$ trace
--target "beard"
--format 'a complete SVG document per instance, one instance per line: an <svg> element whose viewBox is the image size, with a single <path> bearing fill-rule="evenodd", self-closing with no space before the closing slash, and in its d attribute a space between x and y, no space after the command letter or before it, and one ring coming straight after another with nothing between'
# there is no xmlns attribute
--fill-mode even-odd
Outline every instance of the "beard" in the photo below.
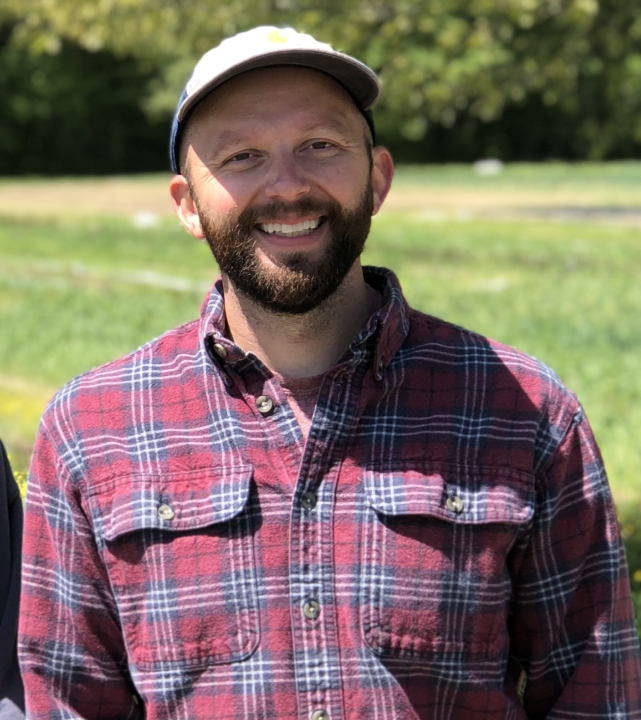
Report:
<svg viewBox="0 0 641 720"><path fill-rule="evenodd" d="M205 238L221 270L228 278L236 290L266 310L281 314L300 315L317 308L335 293L362 252L370 229L373 206L372 185L368 182L356 207L348 211L335 201L320 202L308 198L292 203L277 201L258 208L247 208L236 218L215 219L202 208L192 188L192 193ZM290 217L321 216L330 233L330 242L320 260L311 261L301 252L292 252L276 267L265 267L258 256L254 234L259 231L256 227L259 216L263 221L284 216Z"/></svg>

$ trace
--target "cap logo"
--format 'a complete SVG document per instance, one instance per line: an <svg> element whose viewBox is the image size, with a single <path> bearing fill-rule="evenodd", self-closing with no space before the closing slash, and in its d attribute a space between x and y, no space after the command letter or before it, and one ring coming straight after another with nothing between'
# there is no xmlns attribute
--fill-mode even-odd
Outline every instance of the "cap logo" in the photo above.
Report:
<svg viewBox="0 0 641 720"><path fill-rule="evenodd" d="M276 30L271 32L267 35L267 40L271 41L271 42L279 44L286 44L288 41L286 36L282 33Z"/></svg>

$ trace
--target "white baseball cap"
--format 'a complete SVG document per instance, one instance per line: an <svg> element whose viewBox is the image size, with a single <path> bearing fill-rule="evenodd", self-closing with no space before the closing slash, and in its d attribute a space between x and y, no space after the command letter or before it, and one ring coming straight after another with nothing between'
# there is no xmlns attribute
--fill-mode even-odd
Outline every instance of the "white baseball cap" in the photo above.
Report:
<svg viewBox="0 0 641 720"><path fill-rule="evenodd" d="M370 109L379 94L379 83L376 73L366 65L352 57L334 50L330 45L318 41L310 35L298 32L291 28L279 28L271 26L261 26L227 39L206 53L197 64L180 98L173 121L170 140L170 158L172 170L179 174L179 139L191 110L214 89L239 74L254 69L279 65L296 66L319 70L331 76L348 91L360 111L364 114L373 135L374 129Z"/></svg>

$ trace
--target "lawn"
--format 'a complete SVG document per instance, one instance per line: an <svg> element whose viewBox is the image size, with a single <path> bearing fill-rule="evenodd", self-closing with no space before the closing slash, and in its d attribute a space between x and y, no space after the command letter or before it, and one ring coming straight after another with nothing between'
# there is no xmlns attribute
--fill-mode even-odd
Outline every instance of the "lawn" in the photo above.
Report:
<svg viewBox="0 0 641 720"><path fill-rule="evenodd" d="M514 165L497 175L479 175L467 166L400 168L389 203L374 223L363 261L395 269L412 305L520 348L548 363L581 398L599 440L628 542L631 564L641 587L641 533L635 520L641 505L641 163L601 165ZM120 355L169 328L196 316L203 294L217 272L206 247L189 237L170 214L163 176L93 181L0 181L0 431L18 470L25 470L40 413L53 391L74 375Z"/></svg>

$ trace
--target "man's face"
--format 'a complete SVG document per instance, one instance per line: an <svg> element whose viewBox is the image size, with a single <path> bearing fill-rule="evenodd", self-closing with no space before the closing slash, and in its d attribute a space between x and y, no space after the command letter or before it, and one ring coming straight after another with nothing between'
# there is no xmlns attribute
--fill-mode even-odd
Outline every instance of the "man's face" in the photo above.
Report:
<svg viewBox="0 0 641 720"><path fill-rule="evenodd" d="M264 307L280 313L304 313L316 307L335 292L360 255L369 230L371 217L383 201L373 184L381 185L380 172L376 172L378 148L372 153L366 123L345 91L334 81L320 73L303 68L271 68L246 73L223 85L201 104L189 122L184 140L186 173L197 216L187 229L207 240L221 268L236 289Z"/></svg>

